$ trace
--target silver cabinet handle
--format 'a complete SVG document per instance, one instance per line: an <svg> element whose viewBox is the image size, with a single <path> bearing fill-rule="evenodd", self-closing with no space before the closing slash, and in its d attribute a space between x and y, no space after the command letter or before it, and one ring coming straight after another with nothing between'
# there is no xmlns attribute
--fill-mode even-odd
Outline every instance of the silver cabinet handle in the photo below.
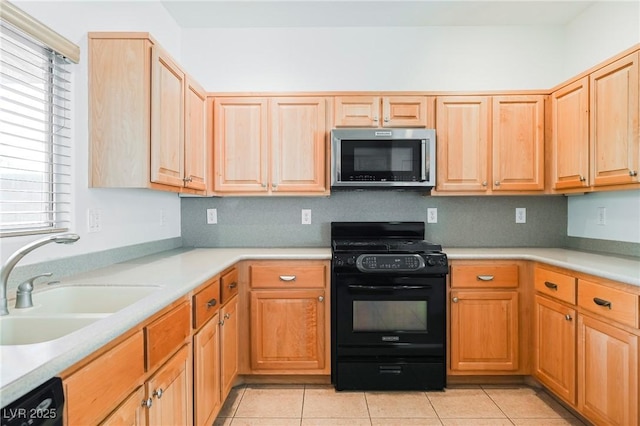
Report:
<svg viewBox="0 0 640 426"><path fill-rule="evenodd" d="M565 318L567 321L571 321L572 320L572 316L570 314L566 314L565 317Z"/></svg>
<svg viewBox="0 0 640 426"><path fill-rule="evenodd" d="M455 303L458 303L459 299L457 297L453 297L452 301Z"/></svg>
<svg viewBox="0 0 640 426"><path fill-rule="evenodd" d="M231 315L230 313L225 313L224 318L225 319L230 319Z"/></svg>
<svg viewBox="0 0 640 426"><path fill-rule="evenodd" d="M384 120L384 122L388 122L391 120L387 117L385 117Z"/></svg>
<svg viewBox="0 0 640 426"><path fill-rule="evenodd" d="M287 282L291 282L296 280L296 275L280 275L279 278L282 281Z"/></svg>
<svg viewBox="0 0 640 426"><path fill-rule="evenodd" d="M163 389L161 388L160 388L153 392L153 396L154 396L158 399L160 399L162 397L163 393Z"/></svg>
<svg viewBox="0 0 640 426"><path fill-rule="evenodd" d="M238 285L239 284L235 281L231 283L230 283L228 287L230 289L236 288Z"/></svg>
<svg viewBox="0 0 640 426"><path fill-rule="evenodd" d="M323 302L324 300L324 296L319 296L318 299L319 302Z"/></svg>
<svg viewBox="0 0 640 426"><path fill-rule="evenodd" d="M147 408L151 408L153 403L152 398L148 398L148 399L142 401L142 406Z"/></svg>
<svg viewBox="0 0 640 426"><path fill-rule="evenodd" d="M374 116L376 117L373 117L373 121L376 122L380 121L379 120L378 116Z"/></svg>
<svg viewBox="0 0 640 426"><path fill-rule="evenodd" d="M261 186L262 188L266 188L268 186L264 183L262 183Z"/></svg>
<svg viewBox="0 0 640 426"><path fill-rule="evenodd" d="M629 173L630 176L633 177L637 176L638 172L633 170L630 170Z"/></svg>
<svg viewBox="0 0 640 426"><path fill-rule="evenodd" d="M183 181L186 183L192 182L193 181L193 177L192 176L188 176L188 177L183 178Z"/></svg>
<svg viewBox="0 0 640 426"><path fill-rule="evenodd" d="M482 184L483 187L487 187L488 183L487 181L483 181Z"/></svg>
<svg viewBox="0 0 640 426"><path fill-rule="evenodd" d="M500 186L500 181L495 181L494 184L496 186Z"/></svg>
<svg viewBox="0 0 640 426"><path fill-rule="evenodd" d="M494 277L493 275L478 275L477 278L477 280L482 281L491 281L495 278Z"/></svg>
<svg viewBox="0 0 640 426"><path fill-rule="evenodd" d="M226 321L222 320L220 322L219 320L219 325L222 326L224 326L225 322Z"/></svg>
<svg viewBox="0 0 640 426"><path fill-rule="evenodd" d="M216 299L212 299L208 301L206 307L207 305L207 309L208 309L215 306L217 304L217 300Z"/></svg>
<svg viewBox="0 0 640 426"><path fill-rule="evenodd" d="M581 183L582 182L585 182L586 180L586 178L585 177L581 175L579 179Z"/></svg>

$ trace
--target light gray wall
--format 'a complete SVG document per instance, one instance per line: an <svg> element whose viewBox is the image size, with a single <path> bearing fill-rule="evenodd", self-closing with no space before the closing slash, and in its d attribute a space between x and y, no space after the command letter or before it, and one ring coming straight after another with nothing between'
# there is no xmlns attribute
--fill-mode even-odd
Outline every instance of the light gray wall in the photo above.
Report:
<svg viewBox="0 0 640 426"><path fill-rule="evenodd" d="M426 224L426 238L447 247L563 247L565 242L567 209L566 198L561 196L503 197L431 197L409 192L375 191L360 192L335 192L328 198L272 197L182 198L182 237L184 246L205 247L328 247L330 243L330 222L335 221L426 221L427 207L436 207L438 211L438 224ZM527 211L527 224L515 224L515 207L525 207ZM217 208L218 225L206 225L206 208ZM312 225L301 225L301 209L312 209Z"/></svg>

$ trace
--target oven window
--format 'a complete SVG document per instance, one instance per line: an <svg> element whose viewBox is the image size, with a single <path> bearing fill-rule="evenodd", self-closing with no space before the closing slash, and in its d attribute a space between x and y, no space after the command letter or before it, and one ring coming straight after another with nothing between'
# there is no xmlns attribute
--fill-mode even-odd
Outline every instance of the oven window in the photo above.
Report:
<svg viewBox="0 0 640 426"><path fill-rule="evenodd" d="M427 301L381 301L357 300L353 302L353 331L360 332L393 331L416 331L427 332Z"/></svg>

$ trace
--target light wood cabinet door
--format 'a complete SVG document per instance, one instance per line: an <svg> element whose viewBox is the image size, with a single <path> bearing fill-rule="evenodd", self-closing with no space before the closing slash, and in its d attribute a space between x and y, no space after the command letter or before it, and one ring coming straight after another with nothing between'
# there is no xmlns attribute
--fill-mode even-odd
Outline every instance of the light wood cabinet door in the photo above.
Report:
<svg viewBox="0 0 640 426"><path fill-rule="evenodd" d="M535 346L534 371L535 377L548 387L557 395L572 405L576 406L576 349L577 319L575 310L545 297L536 296L534 310L534 324Z"/></svg>
<svg viewBox="0 0 640 426"><path fill-rule="evenodd" d="M214 156L215 192L225 193L268 192L268 101L264 98L217 98L214 102Z"/></svg>
<svg viewBox="0 0 640 426"><path fill-rule="evenodd" d="M633 183L639 182L640 154L640 126L639 121L640 97L639 93L640 53L636 52L596 71L590 75L590 113L591 161L593 169L593 185L598 186Z"/></svg>
<svg viewBox="0 0 640 426"><path fill-rule="evenodd" d="M144 406L142 403L145 398L145 394L144 387L141 386L122 403L104 422L100 423L101 426L146 426L146 419Z"/></svg>
<svg viewBox="0 0 640 426"><path fill-rule="evenodd" d="M326 108L326 99L321 97L312 98L277 98L270 100L271 118L271 174L270 183L272 192L318 192L323 193L327 191L326 161L327 145Z"/></svg>
<svg viewBox="0 0 640 426"><path fill-rule="evenodd" d="M572 188L588 187L590 183L589 174L589 80L587 76L554 92L551 96L552 155L553 165L553 188L557 190Z"/></svg>
<svg viewBox="0 0 640 426"><path fill-rule="evenodd" d="M450 347L451 361L450 365L453 371L481 371L490 374L494 372L509 372L517 370L519 366L518 309L518 291L462 291L456 290L451 292L451 339Z"/></svg>
<svg viewBox="0 0 640 426"><path fill-rule="evenodd" d="M191 359L189 345L185 345L165 364L160 368L146 384L148 398L152 401L148 411L148 420L150 425L191 425L193 407L191 403L192 399L191 374Z"/></svg>
<svg viewBox="0 0 640 426"><path fill-rule="evenodd" d="M382 98L382 127L427 127L427 98L424 96L393 96Z"/></svg>
<svg viewBox="0 0 640 426"><path fill-rule="evenodd" d="M490 155L490 113L488 97L457 96L437 97L436 108L437 155L438 162L436 187L438 191L471 191L481 193L488 191Z"/></svg>
<svg viewBox="0 0 640 426"><path fill-rule="evenodd" d="M220 323L221 377L221 401L224 401L229 393L238 374L238 344L239 338L238 334L239 330L238 318L238 296L235 296L220 309Z"/></svg>
<svg viewBox="0 0 640 426"><path fill-rule="evenodd" d="M194 419L195 425L212 425L221 406L220 375L220 350L219 317L216 313L203 327L194 337L194 345L193 349L194 363Z"/></svg>
<svg viewBox="0 0 640 426"><path fill-rule="evenodd" d="M544 190L544 96L493 96L492 157L492 191Z"/></svg>
<svg viewBox="0 0 640 426"><path fill-rule="evenodd" d="M380 97L376 96L339 96L334 98L334 123L335 127L380 127Z"/></svg>
<svg viewBox="0 0 640 426"><path fill-rule="evenodd" d="M325 366L325 336L328 331L325 328L325 315L324 290L295 290L267 290L251 292L251 367L256 370L322 370Z"/></svg>
<svg viewBox="0 0 640 426"><path fill-rule="evenodd" d="M638 336L632 334L585 315L579 315L578 325L578 410L588 419L597 424L620 425L637 425L639 420L638 415Z"/></svg>
<svg viewBox="0 0 640 426"><path fill-rule="evenodd" d="M184 186L190 188L201 191L205 191L207 187L206 177L207 171L208 151L206 133L207 108L206 103L206 93L203 88L196 83L193 79L187 76L186 81L185 122L184 172Z"/></svg>
<svg viewBox="0 0 640 426"><path fill-rule="evenodd" d="M151 182L158 183L179 187L183 187L184 167L184 110L185 88L185 74L175 62L158 46L152 46L151 110Z"/></svg>

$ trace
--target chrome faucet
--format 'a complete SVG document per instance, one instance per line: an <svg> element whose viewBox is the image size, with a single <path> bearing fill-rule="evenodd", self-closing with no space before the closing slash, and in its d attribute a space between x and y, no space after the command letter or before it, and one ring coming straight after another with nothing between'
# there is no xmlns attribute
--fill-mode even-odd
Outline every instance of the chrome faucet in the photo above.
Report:
<svg viewBox="0 0 640 426"><path fill-rule="evenodd" d="M68 233L66 234L61 234L48 236L30 243L15 251L5 262L0 269L0 316L8 315L8 308L7 291L9 275L16 265L24 256L37 248L50 243L56 243L67 244L76 242L80 238L78 234Z"/></svg>

